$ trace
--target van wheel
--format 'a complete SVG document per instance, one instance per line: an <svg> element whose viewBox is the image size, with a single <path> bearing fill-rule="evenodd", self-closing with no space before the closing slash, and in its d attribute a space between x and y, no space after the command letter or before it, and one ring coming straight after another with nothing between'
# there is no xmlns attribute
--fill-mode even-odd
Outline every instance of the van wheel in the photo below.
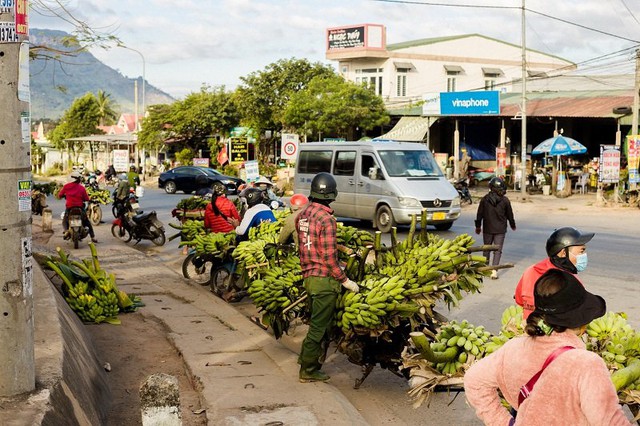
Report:
<svg viewBox="0 0 640 426"><path fill-rule="evenodd" d="M448 223L435 224L435 226L436 230L441 231L446 231L450 229L452 227L453 223L454 222L450 222Z"/></svg>
<svg viewBox="0 0 640 426"><path fill-rule="evenodd" d="M384 233L387 233L391 231L392 227L397 226L391 210L387 205L383 205L378 208L376 215L376 223L378 230Z"/></svg>

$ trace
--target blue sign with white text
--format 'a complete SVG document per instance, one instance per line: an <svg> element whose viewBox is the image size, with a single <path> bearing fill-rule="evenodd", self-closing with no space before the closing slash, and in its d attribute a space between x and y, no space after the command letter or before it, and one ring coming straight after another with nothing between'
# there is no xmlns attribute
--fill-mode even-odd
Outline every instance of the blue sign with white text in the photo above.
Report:
<svg viewBox="0 0 640 426"><path fill-rule="evenodd" d="M475 92L440 92L440 115L484 115L499 114L500 110L499 91L479 91Z"/></svg>

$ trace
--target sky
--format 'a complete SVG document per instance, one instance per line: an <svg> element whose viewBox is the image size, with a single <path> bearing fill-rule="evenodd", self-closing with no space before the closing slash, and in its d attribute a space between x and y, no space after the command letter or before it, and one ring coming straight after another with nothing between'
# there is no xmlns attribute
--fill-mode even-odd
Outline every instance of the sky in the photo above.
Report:
<svg viewBox="0 0 640 426"><path fill-rule="evenodd" d="M141 53L117 47L109 49L98 48L90 50L97 58L128 77L134 78L142 75L144 59L145 81L177 98L199 91L202 85L223 86L231 90L241 83L240 78L264 69L267 65L282 59L296 58L336 65L325 59L325 32L327 28L369 23L385 25L388 44L426 38L476 33L520 45L522 30L522 0L386 0L137 0L58 0L75 16L96 29L113 33L123 44ZM574 61L585 72L604 74L633 73L635 56L633 47L640 45L640 0L526 0L526 47ZM30 27L72 31L73 27L62 19L45 16L37 7L30 14ZM39 0L33 3L53 4L53 0Z"/></svg>

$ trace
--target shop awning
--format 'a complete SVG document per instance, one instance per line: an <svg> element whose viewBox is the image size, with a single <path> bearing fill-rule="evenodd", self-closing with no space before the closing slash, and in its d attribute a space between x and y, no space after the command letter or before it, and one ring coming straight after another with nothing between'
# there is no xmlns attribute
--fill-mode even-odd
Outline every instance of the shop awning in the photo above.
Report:
<svg viewBox="0 0 640 426"><path fill-rule="evenodd" d="M396 69L406 69L410 70L414 69L414 67L412 63L408 62L395 62L394 60L394 65Z"/></svg>
<svg viewBox="0 0 640 426"><path fill-rule="evenodd" d="M485 76L501 76L503 75L503 71L499 68L494 68L484 67L483 66L482 71Z"/></svg>
<svg viewBox="0 0 640 426"><path fill-rule="evenodd" d="M374 139L387 139L400 141L417 142L422 142L424 139L427 131L431 124L435 123L436 118L428 117L401 117L397 124L387 133L380 136Z"/></svg>
<svg viewBox="0 0 640 426"><path fill-rule="evenodd" d="M457 73L463 73L464 71L464 70L461 66L457 65L444 65L444 68L446 72Z"/></svg>

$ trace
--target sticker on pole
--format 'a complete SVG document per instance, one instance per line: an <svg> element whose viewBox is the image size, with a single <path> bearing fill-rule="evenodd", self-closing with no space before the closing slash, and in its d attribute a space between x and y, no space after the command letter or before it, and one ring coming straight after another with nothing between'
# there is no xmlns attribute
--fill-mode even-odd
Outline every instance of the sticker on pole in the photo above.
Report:
<svg viewBox="0 0 640 426"><path fill-rule="evenodd" d="M281 159L290 160L295 160L297 155L298 148L299 138L297 134L282 134L281 155Z"/></svg>
<svg viewBox="0 0 640 426"><path fill-rule="evenodd" d="M18 183L18 204L20 212L27 211L31 211L32 186L32 180L19 180Z"/></svg>
<svg viewBox="0 0 640 426"><path fill-rule="evenodd" d="M23 296L32 296L33 292L33 264L32 241L31 237L21 238L21 252L22 274L23 292Z"/></svg>
<svg viewBox="0 0 640 426"><path fill-rule="evenodd" d="M16 27L15 22L0 22L0 43L13 43L18 42L18 35L16 31Z"/></svg>

